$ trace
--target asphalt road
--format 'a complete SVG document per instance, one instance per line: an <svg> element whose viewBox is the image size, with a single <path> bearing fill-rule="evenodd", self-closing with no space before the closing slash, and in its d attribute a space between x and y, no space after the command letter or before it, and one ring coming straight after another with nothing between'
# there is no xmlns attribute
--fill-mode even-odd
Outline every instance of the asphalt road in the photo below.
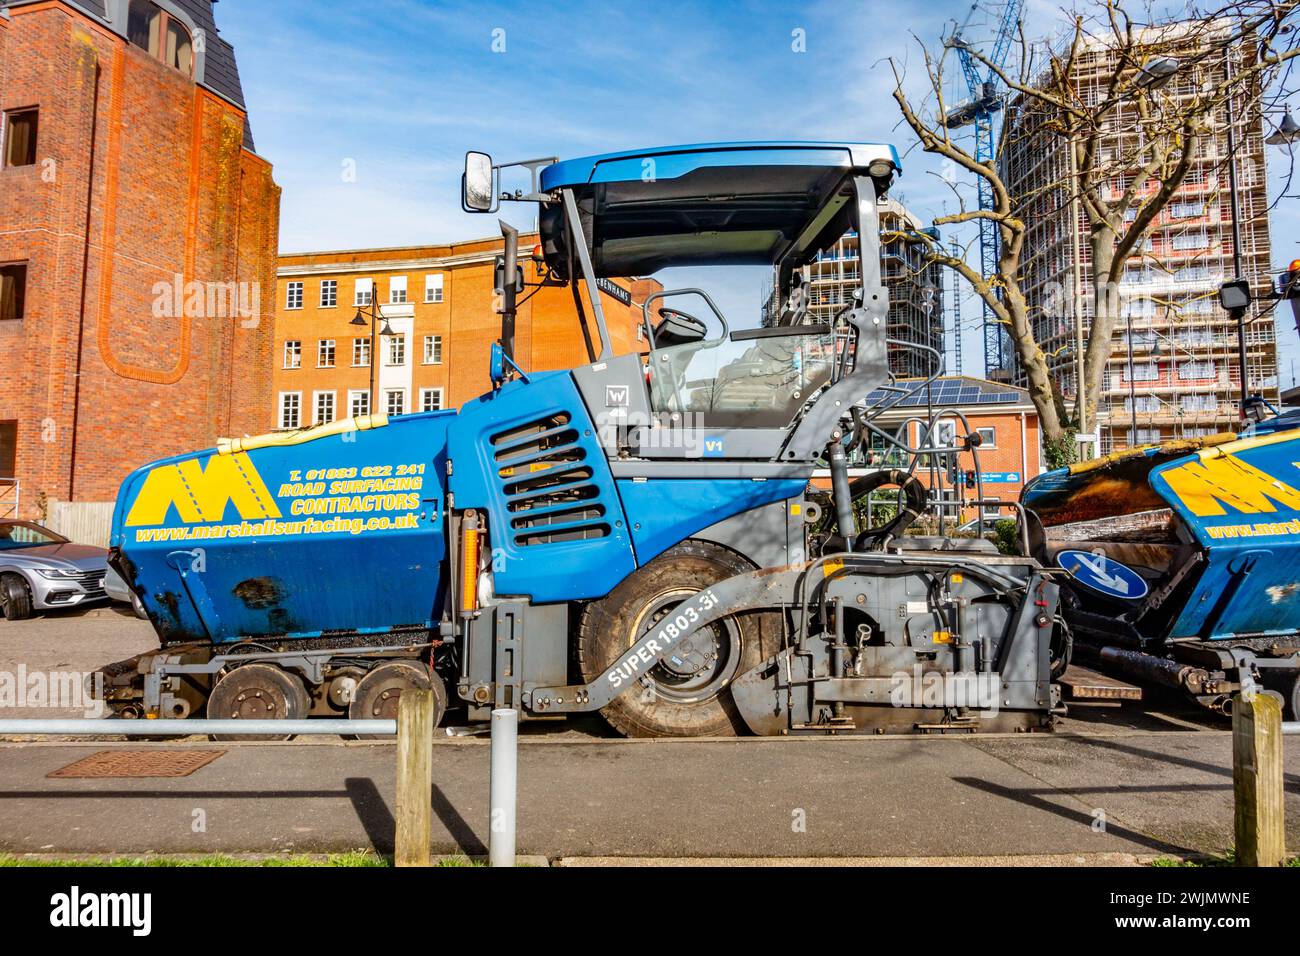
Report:
<svg viewBox="0 0 1300 956"><path fill-rule="evenodd" d="M608 738L599 720L529 726L520 749L519 850L552 858L593 857L963 857L1101 859L1224 852L1232 843L1231 742L1226 723L1158 693L1142 708L1077 710L1057 735L928 738L754 739L726 741L626 741ZM53 742L0 744L0 851L51 853L332 851L368 847L391 851L395 749L389 743L349 743L314 738L286 743L111 743ZM0 621L0 672L64 670L84 672L152 646L150 627L109 607L18 624ZM488 747L481 737L441 738L434 747L435 852L481 854L487 840ZM98 750L168 749L224 750L222 756L188 777L167 779L63 779L46 775ZM1300 738L1287 739L1289 845L1300 848ZM76 710L0 708L2 716L77 716Z"/></svg>
<svg viewBox="0 0 1300 956"><path fill-rule="evenodd" d="M758 739L677 742L527 739L520 747L519 851L549 857L1021 857L1041 854L1158 856L1224 852L1231 844L1232 801L1229 735L1222 732L1171 732L1082 737ZM51 779L46 775L96 751L178 747L174 744L0 744L0 851L59 853L116 852L321 852L368 847L392 850L395 749L391 744L312 742L200 744L185 747L226 753L189 777L170 779ZM479 739L443 740L434 745L434 852L483 854L488 836L488 745ZM1289 846L1300 847L1300 773L1288 775ZM1300 740L1288 740L1288 766L1300 767Z"/></svg>

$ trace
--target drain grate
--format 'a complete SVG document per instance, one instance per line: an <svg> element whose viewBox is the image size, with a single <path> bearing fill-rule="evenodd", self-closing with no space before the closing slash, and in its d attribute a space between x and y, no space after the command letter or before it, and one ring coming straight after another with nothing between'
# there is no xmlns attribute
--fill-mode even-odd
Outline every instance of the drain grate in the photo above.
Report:
<svg viewBox="0 0 1300 956"><path fill-rule="evenodd" d="M96 753L47 774L47 778L121 778L184 777L211 763L224 754L225 750L146 750L142 751L110 750Z"/></svg>

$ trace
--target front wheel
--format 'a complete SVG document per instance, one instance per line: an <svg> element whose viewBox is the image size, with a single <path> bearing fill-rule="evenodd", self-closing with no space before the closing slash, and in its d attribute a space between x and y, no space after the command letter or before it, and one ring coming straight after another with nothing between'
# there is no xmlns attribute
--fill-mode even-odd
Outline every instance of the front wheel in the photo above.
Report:
<svg viewBox="0 0 1300 956"><path fill-rule="evenodd" d="M0 612L6 620L14 621L31 618L33 609L31 592L25 580L19 574L7 573L0 576Z"/></svg>
<svg viewBox="0 0 1300 956"><path fill-rule="evenodd" d="M601 710L602 715L618 732L635 737L735 736L746 728L731 698L730 682L776 652L775 614L750 613L725 617L699 630L677 647L672 657L660 662ZM707 542L685 541L664 553L626 579L607 596L587 607L581 620L578 643L578 666L584 682L592 683L623 653L655 627L679 605L704 588L755 568L735 552Z"/></svg>

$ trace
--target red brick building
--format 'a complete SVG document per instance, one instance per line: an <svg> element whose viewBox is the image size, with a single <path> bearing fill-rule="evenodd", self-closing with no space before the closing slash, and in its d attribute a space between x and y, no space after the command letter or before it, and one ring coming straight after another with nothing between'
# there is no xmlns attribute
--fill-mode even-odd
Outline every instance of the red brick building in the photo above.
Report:
<svg viewBox="0 0 1300 956"><path fill-rule="evenodd" d="M279 193L268 162L256 155L232 48L218 34L211 0L10 0L0 12L0 352L0 480L0 516L11 510L19 489L23 516L41 515L50 501L111 501L128 471L155 458L210 445L220 435L264 432L272 426L271 376Z"/></svg>
<svg viewBox="0 0 1300 956"><path fill-rule="evenodd" d="M500 337L501 322L495 290L495 260L503 251L502 239L496 237L438 245L289 254L280 256L276 317L275 410L277 427L289 429L365 414L372 410L392 414L458 407L490 390L488 367L491 344ZM572 368L589 362L583 330L568 286L540 286L544 274L526 257L521 262L527 287L520 297L515 334L515 360L527 372ZM647 296L663 287L654 279L610 279L602 282L602 306L615 355L644 349L641 306ZM372 346L370 324L353 324L359 308L369 309L376 304L391 335L377 336ZM520 249L529 253L538 238L535 233L520 236ZM585 293L581 292L586 314L592 314Z"/></svg>

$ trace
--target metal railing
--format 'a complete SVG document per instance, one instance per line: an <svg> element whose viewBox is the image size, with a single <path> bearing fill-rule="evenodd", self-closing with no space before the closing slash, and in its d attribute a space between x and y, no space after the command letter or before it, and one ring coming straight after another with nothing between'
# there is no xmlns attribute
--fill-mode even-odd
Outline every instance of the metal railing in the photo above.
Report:
<svg viewBox="0 0 1300 956"><path fill-rule="evenodd" d="M177 719L133 720L127 719L22 719L0 720L0 735L160 736L208 734L239 735L287 734L292 735L372 735L393 736L397 735L397 722L393 720L310 719L294 720Z"/></svg>
<svg viewBox="0 0 1300 956"><path fill-rule="evenodd" d="M197 719L22 719L0 720L0 735L128 736L133 737L208 735L235 736L276 735L351 735L397 737L397 765L394 858L396 866L431 866L432 820L432 757L434 700L432 691L411 689L399 696L398 719L359 720L326 718L287 720ZM496 708L491 714L489 865L515 866L516 853L517 775L517 710Z"/></svg>
<svg viewBox="0 0 1300 956"><path fill-rule="evenodd" d="M0 517L10 517L17 518L21 517L20 507L21 503L21 481L16 478L0 478Z"/></svg>

